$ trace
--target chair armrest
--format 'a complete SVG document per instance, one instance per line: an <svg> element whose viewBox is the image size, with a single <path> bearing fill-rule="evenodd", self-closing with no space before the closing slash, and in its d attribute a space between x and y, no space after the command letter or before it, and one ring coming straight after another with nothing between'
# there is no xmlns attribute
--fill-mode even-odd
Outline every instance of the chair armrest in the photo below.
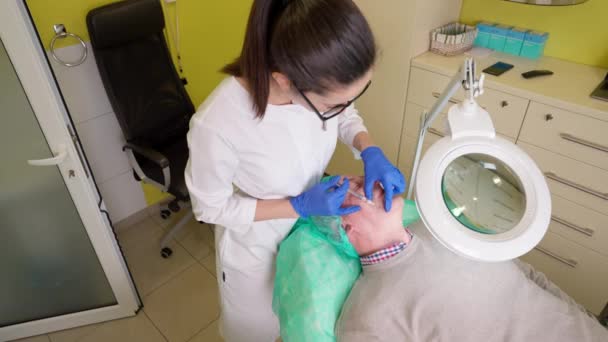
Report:
<svg viewBox="0 0 608 342"><path fill-rule="evenodd" d="M130 164L139 178L143 181L157 186L162 192L167 192L171 183L169 160L161 153L152 149L129 143L122 147L127 154ZM141 168L134 154L134 152L157 164L162 170L164 180L162 184L148 177Z"/></svg>
<svg viewBox="0 0 608 342"><path fill-rule="evenodd" d="M130 149L160 166L162 168L169 167L169 160L161 153L153 149L137 145L131 143L127 143L123 148L123 151Z"/></svg>

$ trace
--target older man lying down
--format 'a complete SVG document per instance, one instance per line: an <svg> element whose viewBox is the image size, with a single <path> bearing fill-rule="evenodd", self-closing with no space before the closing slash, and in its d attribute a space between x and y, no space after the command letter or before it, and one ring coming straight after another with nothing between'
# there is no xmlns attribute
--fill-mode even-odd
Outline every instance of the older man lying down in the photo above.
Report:
<svg viewBox="0 0 608 342"><path fill-rule="evenodd" d="M349 239L361 257L363 271L343 307L336 329L338 341L518 341L608 341L608 331L579 305L544 276L523 262L482 263L465 259L454 254L434 239L421 222L406 229L401 224L402 201L395 198L392 210L388 214L382 209L383 194L378 186L374 191L374 207L365 204L353 196L347 197L345 205L361 205L362 211L343 217L343 224ZM360 179L352 182L353 191L362 193Z"/></svg>

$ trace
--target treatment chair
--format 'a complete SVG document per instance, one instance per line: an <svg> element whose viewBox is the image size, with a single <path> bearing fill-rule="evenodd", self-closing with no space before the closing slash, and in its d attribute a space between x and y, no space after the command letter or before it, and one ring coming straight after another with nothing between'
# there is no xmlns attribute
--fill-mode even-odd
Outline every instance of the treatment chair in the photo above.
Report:
<svg viewBox="0 0 608 342"><path fill-rule="evenodd" d="M189 196L184 177L184 172L189 154L186 137L190 119L195 110L181 80L176 71L166 44L163 32L165 25L160 0L130 0L110 4L91 10L86 19L92 46L99 72L110 102L127 142L123 149L127 155L136 179L155 186L176 198L167 206L171 211L163 209L160 216L165 219L182 207L189 211L163 238L161 244L161 257L166 258L173 254L168 244L179 230L193 217L189 201Z"/></svg>

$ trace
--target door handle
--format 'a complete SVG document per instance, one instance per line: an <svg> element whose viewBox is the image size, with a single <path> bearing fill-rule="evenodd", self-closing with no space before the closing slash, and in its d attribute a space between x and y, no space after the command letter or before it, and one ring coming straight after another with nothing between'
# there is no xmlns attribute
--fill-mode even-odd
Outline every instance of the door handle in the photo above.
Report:
<svg viewBox="0 0 608 342"><path fill-rule="evenodd" d="M579 144L585 146L601 151L606 152L608 152L608 146L605 146L580 138L577 137L567 133L560 133L560 137L565 140Z"/></svg>
<svg viewBox="0 0 608 342"><path fill-rule="evenodd" d="M431 127L427 131L432 134L436 135L440 137L445 137L445 134L442 132L436 129Z"/></svg>
<svg viewBox="0 0 608 342"><path fill-rule="evenodd" d="M561 224L567 227L585 235L591 237L595 234L595 231L592 229L584 227L581 227L573 223L567 221L561 218L554 215L551 215L551 220Z"/></svg>
<svg viewBox="0 0 608 342"><path fill-rule="evenodd" d="M448 101L448 102L453 104L457 104L462 103L460 102L462 101L451 98ZM434 92L433 91L432 96L438 99L442 95L438 92Z"/></svg>
<svg viewBox="0 0 608 342"><path fill-rule="evenodd" d="M563 257L547 249L540 246L537 246L533 248L544 254L564 264L573 268L576 268L578 264L578 261L576 260Z"/></svg>
<svg viewBox="0 0 608 342"><path fill-rule="evenodd" d="M57 151L53 151L54 157L45 159L32 160L28 160L27 163L32 166L54 166L59 164L63 162L67 155L67 151L65 145L58 145Z"/></svg>
<svg viewBox="0 0 608 342"><path fill-rule="evenodd" d="M604 193L590 188L571 181L567 179L563 178L552 172L545 172L544 175L548 178L555 181L563 184L592 195L605 200L608 200L608 193Z"/></svg>

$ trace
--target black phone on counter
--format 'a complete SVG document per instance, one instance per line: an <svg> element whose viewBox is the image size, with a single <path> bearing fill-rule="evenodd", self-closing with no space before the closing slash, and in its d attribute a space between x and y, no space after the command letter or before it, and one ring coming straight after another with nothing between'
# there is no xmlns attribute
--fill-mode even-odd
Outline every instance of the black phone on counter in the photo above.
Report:
<svg viewBox="0 0 608 342"><path fill-rule="evenodd" d="M498 76L513 68L514 66L510 64L502 62L498 62L483 70L483 72L491 75Z"/></svg>

